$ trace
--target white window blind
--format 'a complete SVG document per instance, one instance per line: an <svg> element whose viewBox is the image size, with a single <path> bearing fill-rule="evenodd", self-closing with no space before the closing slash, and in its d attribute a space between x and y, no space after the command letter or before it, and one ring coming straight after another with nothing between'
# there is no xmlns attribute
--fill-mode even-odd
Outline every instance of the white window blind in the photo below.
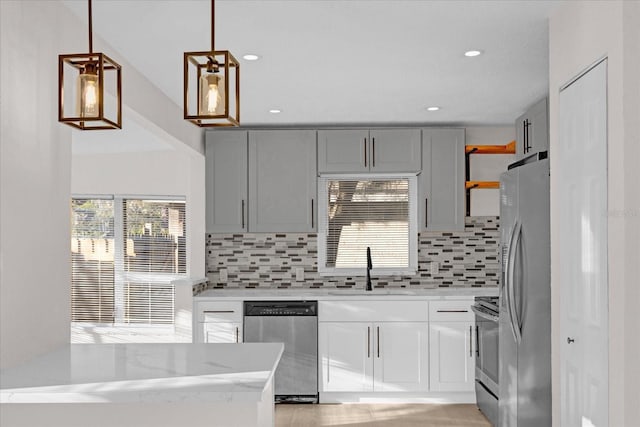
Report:
<svg viewBox="0 0 640 427"><path fill-rule="evenodd" d="M114 213L113 200L91 199L72 199L72 227L71 250L72 275L71 292L71 310L72 322L110 323L114 322Z"/></svg>
<svg viewBox="0 0 640 427"><path fill-rule="evenodd" d="M373 266L375 274L399 274L415 272L417 259L416 176L355 176L325 176L320 178L319 233L319 271L324 274L363 275L367 265L366 248L371 247Z"/></svg>
<svg viewBox="0 0 640 427"><path fill-rule="evenodd" d="M174 291L171 281L186 276L186 205L184 200L149 200L138 198L115 197L111 200L73 198L72 255L72 322L128 324L165 324L174 322ZM108 273L104 270L107 266L111 267ZM109 218L100 221L96 218Z"/></svg>

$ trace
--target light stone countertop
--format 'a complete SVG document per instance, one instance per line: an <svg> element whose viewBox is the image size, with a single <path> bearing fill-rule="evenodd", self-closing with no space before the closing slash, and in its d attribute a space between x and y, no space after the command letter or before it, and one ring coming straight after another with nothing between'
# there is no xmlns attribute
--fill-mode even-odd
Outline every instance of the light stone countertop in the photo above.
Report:
<svg viewBox="0 0 640 427"><path fill-rule="evenodd" d="M20 366L0 372L0 403L55 403L200 402L258 402L274 373L283 351L283 343L216 344L71 344Z"/></svg>
<svg viewBox="0 0 640 427"><path fill-rule="evenodd" d="M345 299L398 300L427 299L439 300L467 298L478 296L498 296L498 287L491 287L417 289L393 288L378 289L368 292L362 289L307 289L207 289L194 297L195 301L222 298L252 300L260 299L269 300L275 300L279 299L286 300L300 299L307 300L341 300Z"/></svg>

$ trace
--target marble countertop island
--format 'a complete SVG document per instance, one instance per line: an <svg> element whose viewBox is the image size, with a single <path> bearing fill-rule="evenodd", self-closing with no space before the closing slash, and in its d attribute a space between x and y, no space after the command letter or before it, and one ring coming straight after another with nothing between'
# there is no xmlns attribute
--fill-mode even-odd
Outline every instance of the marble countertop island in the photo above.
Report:
<svg viewBox="0 0 640 427"><path fill-rule="evenodd" d="M1 371L0 381L1 425L6 426L39 425L60 426L93 425L91 419L97 417L102 420L101 426L152 425L176 425L175 417L180 414L182 426L221 425L210 421L211 416L229 426L273 426L273 376L283 352L283 343L211 344L177 344L71 344L20 366Z"/></svg>

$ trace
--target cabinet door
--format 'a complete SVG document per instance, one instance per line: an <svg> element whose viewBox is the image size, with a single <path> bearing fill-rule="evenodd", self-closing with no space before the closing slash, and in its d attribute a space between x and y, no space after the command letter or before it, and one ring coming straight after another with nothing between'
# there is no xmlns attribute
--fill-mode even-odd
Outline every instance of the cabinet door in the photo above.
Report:
<svg viewBox="0 0 640 427"><path fill-rule="evenodd" d="M429 328L430 342L430 391L474 391L474 376L475 364L473 342L473 336L474 324L467 322L431 322Z"/></svg>
<svg viewBox="0 0 640 427"><path fill-rule="evenodd" d="M202 339L197 342L212 343L238 343L242 342L243 331L242 330L242 324L235 322L206 322L201 324Z"/></svg>
<svg viewBox="0 0 640 427"><path fill-rule="evenodd" d="M464 165L465 129L423 129L422 138L422 160L423 169L419 180L420 190L418 204L420 215L420 231L449 230L464 230L465 211L464 206Z"/></svg>
<svg viewBox="0 0 640 427"><path fill-rule="evenodd" d="M547 151L549 147L548 112L547 103L547 98L543 98L531 107L521 116L516 119L516 161L540 151Z"/></svg>
<svg viewBox="0 0 640 427"><path fill-rule="evenodd" d="M422 166L421 149L421 133L420 129L380 129L380 130L370 130L370 170L377 172L419 172Z"/></svg>
<svg viewBox="0 0 640 427"><path fill-rule="evenodd" d="M526 131L527 127L525 124L527 121L527 114L525 113L516 119L515 125L516 131L516 151L515 156L516 160L520 160L524 157L527 150L526 145Z"/></svg>
<svg viewBox="0 0 640 427"><path fill-rule="evenodd" d="M315 207L316 203L316 140L315 131L307 130L285 130L281 131L253 131L249 133L249 232L312 232L316 227Z"/></svg>
<svg viewBox="0 0 640 427"><path fill-rule="evenodd" d="M537 152L546 151L549 149L549 140L548 117L547 98L544 98L529 109L528 114L530 122L528 129L529 134L528 139L530 148L527 154L532 154Z"/></svg>
<svg viewBox="0 0 640 427"><path fill-rule="evenodd" d="M369 130L357 129L344 130L338 129L336 130L318 130L318 170L320 173L329 172L342 172L346 173L355 172L364 172L369 170Z"/></svg>
<svg viewBox="0 0 640 427"><path fill-rule="evenodd" d="M374 390L390 392L408 392L429 391L429 379L428 348L429 331L427 322L383 322L374 325Z"/></svg>
<svg viewBox="0 0 640 427"><path fill-rule="evenodd" d="M206 232L236 232L247 231L247 133L235 131L208 131L206 135L205 149L206 155L206 181L205 185L206 199Z"/></svg>
<svg viewBox="0 0 640 427"><path fill-rule="evenodd" d="M366 392L373 391L373 327L372 323L356 322L319 322L318 348L319 370L321 392Z"/></svg>

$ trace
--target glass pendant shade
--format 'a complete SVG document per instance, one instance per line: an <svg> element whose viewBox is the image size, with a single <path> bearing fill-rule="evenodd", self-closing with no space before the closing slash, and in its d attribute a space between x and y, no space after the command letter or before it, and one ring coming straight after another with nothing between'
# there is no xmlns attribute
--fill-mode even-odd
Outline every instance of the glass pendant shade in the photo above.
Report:
<svg viewBox="0 0 640 427"><path fill-rule="evenodd" d="M76 90L77 94L76 108L77 116L84 118L95 118L99 117L99 80L97 74L89 69L79 74L77 80L77 86Z"/></svg>
<svg viewBox="0 0 640 427"><path fill-rule="evenodd" d="M200 76L199 99L199 115L220 115L224 114L224 100L226 97L224 83L224 78L217 73L211 72L212 73L206 72Z"/></svg>

